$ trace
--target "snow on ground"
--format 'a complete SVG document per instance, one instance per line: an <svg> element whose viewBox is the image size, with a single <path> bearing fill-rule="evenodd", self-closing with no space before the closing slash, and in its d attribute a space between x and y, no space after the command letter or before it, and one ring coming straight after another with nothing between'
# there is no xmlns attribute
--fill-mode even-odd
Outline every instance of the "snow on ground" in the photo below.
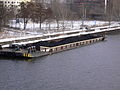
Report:
<svg viewBox="0 0 120 90"><path fill-rule="evenodd" d="M108 22L103 21L99 21L93 20L95 21L83 21L85 22L81 21L64 21L64 26L67 28L72 29L70 28L75 29L79 29L83 22L85 24L83 25L92 26L97 26L95 25L99 26L104 24L108 24ZM50 27L50 29L57 29L57 25L55 21L48 23L47 21L43 23L42 24L42 29L44 30L49 29L49 25ZM35 23L29 22L27 25L26 29L29 30L39 30L39 23ZM10 27L16 27L22 29L23 29L24 26L22 22L18 23L17 24L15 20L11 20L13 21L10 21L10 25L9 23ZM59 21L60 30L61 29L63 28L63 21ZM73 22L73 26L72 24Z"/></svg>
<svg viewBox="0 0 120 90"><path fill-rule="evenodd" d="M22 22L18 23L17 24L15 20L14 20L10 21L10 22L9 26L13 28L5 28L1 31L3 32L0 32L0 38L8 38L21 37L34 35L38 35L46 33L58 32L67 30L78 30L82 27L81 26L83 22L85 26L92 27L107 25L109 24L109 22L105 21L95 21L97 20L91 21L83 21L85 22L81 21L66 21L62 22L64 21L59 21L59 27L60 25L59 29L57 29L57 25L55 21L53 22L48 23L47 21L43 23L42 22L42 27L41 31L39 28L39 24L38 23L34 23L30 22L27 24L26 30L23 30L23 28L24 26ZM18 29L12 29L14 28L20 28ZM115 23L116 22L112 22L110 23Z"/></svg>

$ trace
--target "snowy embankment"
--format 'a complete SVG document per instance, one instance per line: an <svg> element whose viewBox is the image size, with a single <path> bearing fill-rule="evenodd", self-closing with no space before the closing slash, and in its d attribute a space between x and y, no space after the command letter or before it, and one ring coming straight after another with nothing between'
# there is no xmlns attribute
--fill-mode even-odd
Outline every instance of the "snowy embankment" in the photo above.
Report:
<svg viewBox="0 0 120 90"><path fill-rule="evenodd" d="M81 21L66 21L62 22L64 21L59 21L59 29L63 29L64 26L66 29L79 29L82 24L89 26L99 26L104 25L109 23L105 21L97 21L93 20L95 21L83 21L85 22ZM48 23L47 21L43 23L42 22L42 26L41 24L42 28L41 26L42 30L46 30L51 29L52 30L53 29L57 29L57 23L55 21ZM39 23L28 22L27 27L26 25L26 30L39 30L39 25L40 27ZM23 29L24 26L22 22L18 23L17 24L15 20L14 20L10 21L10 22L9 26L12 27Z"/></svg>
<svg viewBox="0 0 120 90"><path fill-rule="evenodd" d="M42 27L41 31L39 28L39 24L36 23L28 22L26 29L27 30L23 30L24 25L23 24L22 22L18 23L17 24L15 20L11 20L9 25L11 28L5 28L4 27L3 32L0 33L0 38L11 38L22 37L34 35L38 35L46 33L58 32L68 30L78 30L80 29L82 24L84 23L85 26L90 27L102 26L110 24L108 23L110 22L100 21L83 21L85 22L79 21L66 21L62 22L64 21L59 21L59 29L57 29L57 25L56 22L52 22L50 23L46 22L42 23ZM18 28L20 29L13 29L12 28ZM112 22L110 23L114 23L116 22Z"/></svg>

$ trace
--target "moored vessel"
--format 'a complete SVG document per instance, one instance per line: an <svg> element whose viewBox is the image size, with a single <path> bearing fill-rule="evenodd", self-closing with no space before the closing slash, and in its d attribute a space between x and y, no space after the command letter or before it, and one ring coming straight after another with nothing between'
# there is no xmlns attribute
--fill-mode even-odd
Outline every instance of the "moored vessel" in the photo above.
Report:
<svg viewBox="0 0 120 90"><path fill-rule="evenodd" d="M39 40L29 41L9 44L5 45L1 45L0 48L0 57L13 57L20 58L18 57L23 58L30 58L39 57L51 54L58 52L59 52L72 49L75 48L82 47L80 46L91 44L99 41L103 41L105 38L105 37L104 33L95 33L85 34L81 35L79 32L75 32L69 33L69 32L65 34L60 34L54 35L56 34L51 35L51 37L47 38L43 39L45 38Z"/></svg>

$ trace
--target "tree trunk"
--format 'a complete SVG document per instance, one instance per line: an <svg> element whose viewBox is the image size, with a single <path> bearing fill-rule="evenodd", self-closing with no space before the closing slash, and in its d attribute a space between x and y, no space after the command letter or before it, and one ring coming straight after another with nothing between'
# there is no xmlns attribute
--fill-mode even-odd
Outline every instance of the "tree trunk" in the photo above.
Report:
<svg viewBox="0 0 120 90"><path fill-rule="evenodd" d="M51 30L51 26L50 21L48 21L49 23L49 30Z"/></svg>
<svg viewBox="0 0 120 90"><path fill-rule="evenodd" d="M74 27L74 21L72 19L71 23L72 25L72 30Z"/></svg>
<svg viewBox="0 0 120 90"><path fill-rule="evenodd" d="M2 20L0 20L0 32L2 28Z"/></svg>
<svg viewBox="0 0 120 90"><path fill-rule="evenodd" d="M57 24L57 28L59 31L59 22L60 21L56 20Z"/></svg>
<svg viewBox="0 0 120 90"><path fill-rule="evenodd" d="M24 31L26 28L26 21L25 23L26 19L24 17Z"/></svg>
<svg viewBox="0 0 120 90"><path fill-rule="evenodd" d="M24 29L25 31L28 21L28 19L24 18Z"/></svg>
<svg viewBox="0 0 120 90"><path fill-rule="evenodd" d="M1 22L0 24L0 32L1 30Z"/></svg>
<svg viewBox="0 0 120 90"><path fill-rule="evenodd" d="M39 27L41 31L41 22L42 24L41 18L39 18L40 23Z"/></svg>

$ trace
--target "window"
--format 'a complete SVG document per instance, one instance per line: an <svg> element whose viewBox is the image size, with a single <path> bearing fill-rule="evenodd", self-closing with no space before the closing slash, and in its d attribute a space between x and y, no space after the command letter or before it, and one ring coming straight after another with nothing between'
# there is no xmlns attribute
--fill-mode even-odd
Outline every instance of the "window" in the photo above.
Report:
<svg viewBox="0 0 120 90"><path fill-rule="evenodd" d="M3 1L0 1L0 3L3 3Z"/></svg>

